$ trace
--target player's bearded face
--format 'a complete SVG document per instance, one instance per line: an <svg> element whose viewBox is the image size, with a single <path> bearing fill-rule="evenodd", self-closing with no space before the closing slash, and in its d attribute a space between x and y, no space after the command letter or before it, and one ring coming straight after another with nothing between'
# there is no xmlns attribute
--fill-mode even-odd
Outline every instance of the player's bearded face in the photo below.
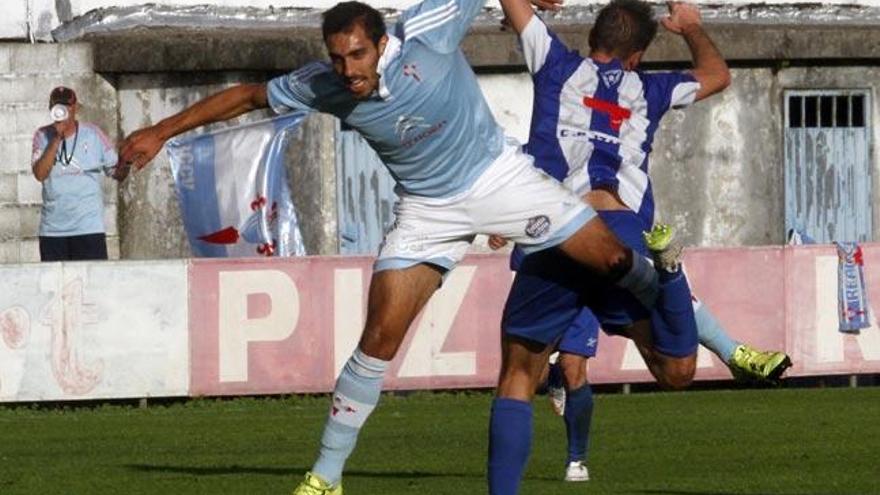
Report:
<svg viewBox="0 0 880 495"><path fill-rule="evenodd" d="M335 72L341 77L349 92L357 99L366 99L379 87L379 76L377 70L378 62L387 41L387 36L383 36L378 44L374 43L366 33L361 25L356 24L351 31L332 34L326 41L327 47Z"/></svg>

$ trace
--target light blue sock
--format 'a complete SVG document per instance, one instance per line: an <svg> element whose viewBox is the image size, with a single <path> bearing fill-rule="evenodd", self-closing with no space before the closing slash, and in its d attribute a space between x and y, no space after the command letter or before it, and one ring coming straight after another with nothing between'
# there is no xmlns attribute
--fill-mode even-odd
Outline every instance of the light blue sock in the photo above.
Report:
<svg viewBox="0 0 880 495"><path fill-rule="evenodd" d="M336 485L341 481L344 464L354 448L361 428L379 400L384 374L390 362L367 356L358 348L345 365L336 383L329 414L322 437L319 457L313 467L312 472L332 485Z"/></svg>
<svg viewBox="0 0 880 495"><path fill-rule="evenodd" d="M652 308L657 300L659 288L659 277L657 271L652 263L647 259L632 249L632 265L629 271L621 278L617 281L616 285L628 290L647 308Z"/></svg>
<svg viewBox="0 0 880 495"><path fill-rule="evenodd" d="M736 348L740 343L732 339L708 309L706 305L697 301L694 304L694 312L700 344L707 348L717 355L723 362L728 363L733 355Z"/></svg>

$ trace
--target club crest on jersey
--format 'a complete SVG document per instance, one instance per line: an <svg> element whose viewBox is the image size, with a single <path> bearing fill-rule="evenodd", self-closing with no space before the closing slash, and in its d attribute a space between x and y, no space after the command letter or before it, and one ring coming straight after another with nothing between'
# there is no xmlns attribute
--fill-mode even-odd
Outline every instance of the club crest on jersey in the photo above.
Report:
<svg viewBox="0 0 880 495"><path fill-rule="evenodd" d="M406 76L411 77L417 82L421 82L421 78L418 72L417 68L415 64L403 64L403 75Z"/></svg>
<svg viewBox="0 0 880 495"><path fill-rule="evenodd" d="M613 69L615 70L610 70L601 74L602 80L606 87L610 88L617 85L621 80L623 75L623 71L619 69Z"/></svg>
<svg viewBox="0 0 880 495"><path fill-rule="evenodd" d="M538 238L546 234L549 230L551 226L551 220L545 215L539 215L529 219L525 229L525 234L532 238Z"/></svg>

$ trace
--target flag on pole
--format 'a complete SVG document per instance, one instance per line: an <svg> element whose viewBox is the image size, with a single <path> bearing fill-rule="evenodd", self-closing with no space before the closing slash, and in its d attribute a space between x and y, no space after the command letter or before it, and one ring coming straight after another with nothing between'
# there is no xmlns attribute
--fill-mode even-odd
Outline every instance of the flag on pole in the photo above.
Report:
<svg viewBox="0 0 880 495"><path fill-rule="evenodd" d="M169 142L167 148L184 224L195 257L297 256L306 254L289 186L284 154L290 137L301 124L306 114L297 112L270 119Z"/></svg>

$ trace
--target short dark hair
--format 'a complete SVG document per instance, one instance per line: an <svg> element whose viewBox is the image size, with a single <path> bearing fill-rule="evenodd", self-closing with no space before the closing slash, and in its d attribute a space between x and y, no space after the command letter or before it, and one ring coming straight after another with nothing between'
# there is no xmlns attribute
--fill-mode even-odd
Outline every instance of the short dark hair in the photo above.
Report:
<svg viewBox="0 0 880 495"><path fill-rule="evenodd" d="M589 45L592 50L601 51L623 58L636 52L646 50L656 34L658 27L657 22L654 18L651 5L641 0L614 0L599 11L589 37Z"/></svg>
<svg viewBox="0 0 880 495"><path fill-rule="evenodd" d="M325 43L333 34L350 32L357 25L361 25L374 44L378 44L380 40L386 33L386 28L382 14L371 6L357 1L340 2L323 14L322 33Z"/></svg>

